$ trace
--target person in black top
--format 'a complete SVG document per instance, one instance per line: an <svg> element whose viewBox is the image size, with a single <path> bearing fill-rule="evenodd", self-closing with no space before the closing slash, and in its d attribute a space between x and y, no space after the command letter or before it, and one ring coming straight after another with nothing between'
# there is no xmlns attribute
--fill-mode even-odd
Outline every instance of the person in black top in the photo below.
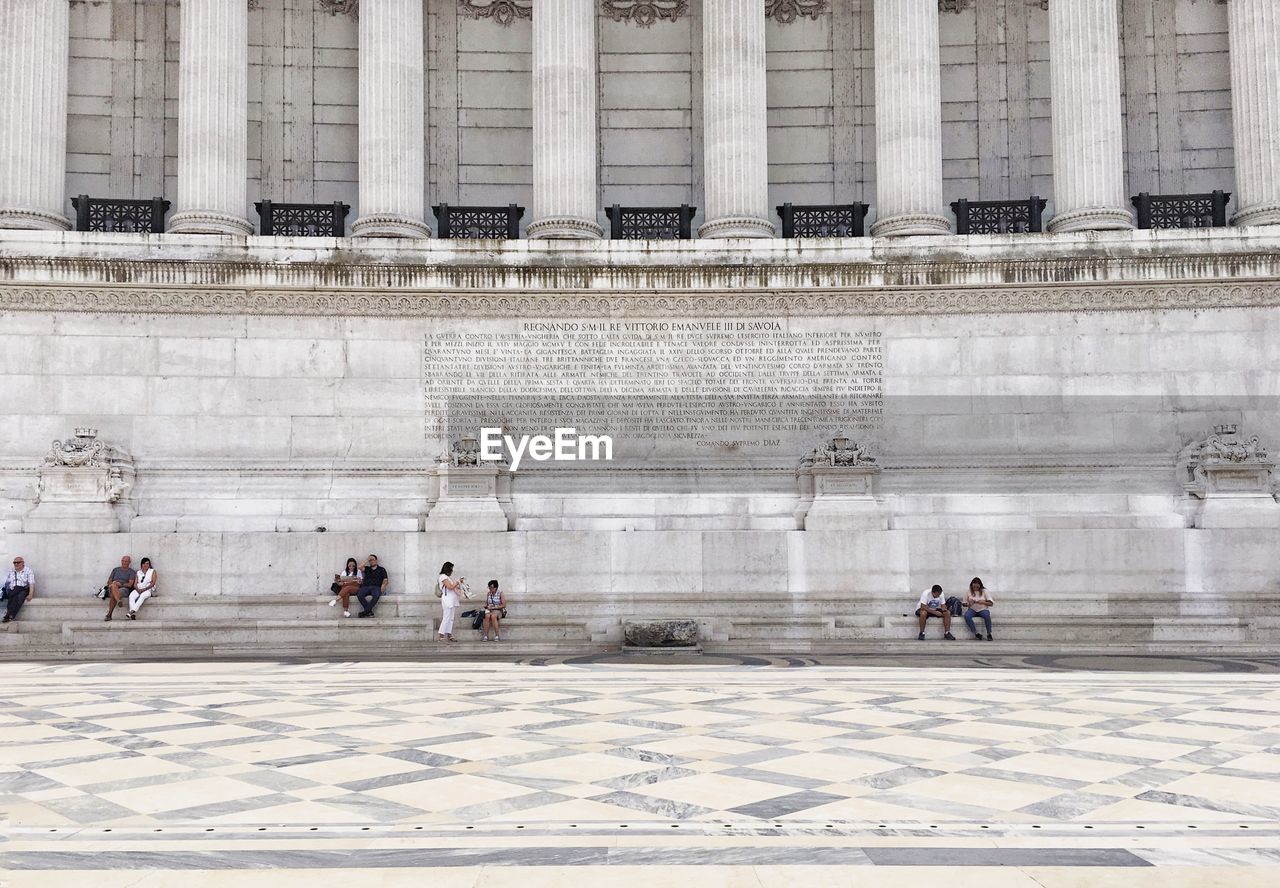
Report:
<svg viewBox="0 0 1280 888"><path fill-rule="evenodd" d="M374 617L374 608L389 586L389 578L386 570L378 564L377 555L370 554L362 571L362 583L356 594L362 608L357 617Z"/></svg>

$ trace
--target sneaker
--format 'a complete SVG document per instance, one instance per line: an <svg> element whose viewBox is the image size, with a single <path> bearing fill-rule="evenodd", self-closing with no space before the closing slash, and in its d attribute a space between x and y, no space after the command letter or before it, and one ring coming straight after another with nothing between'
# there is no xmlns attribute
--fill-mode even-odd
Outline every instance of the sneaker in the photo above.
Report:
<svg viewBox="0 0 1280 888"><path fill-rule="evenodd" d="M11 619L10 615L6 614L0 622L1 623L7 623L11 622L12 617Z"/></svg>
<svg viewBox="0 0 1280 888"><path fill-rule="evenodd" d="M986 640L988 641L992 641L993 637L989 632L986 636Z"/></svg>
<svg viewBox="0 0 1280 888"><path fill-rule="evenodd" d="M956 640L955 636L951 632L946 632L943 636L945 640Z"/></svg>
<svg viewBox="0 0 1280 888"><path fill-rule="evenodd" d="M372 615L369 611L362 611L357 614L358 618L363 618L368 617Z"/></svg>
<svg viewBox="0 0 1280 888"><path fill-rule="evenodd" d="M973 637L975 641L976 640L982 640L982 636L981 634L975 633Z"/></svg>
<svg viewBox="0 0 1280 888"><path fill-rule="evenodd" d="M136 620L136 611L129 611L127 616L129 620Z"/></svg>
<svg viewBox="0 0 1280 888"><path fill-rule="evenodd" d="M925 640L925 633L921 631L918 635L918 640L922 641Z"/></svg>
<svg viewBox="0 0 1280 888"><path fill-rule="evenodd" d="M331 607L335 607L339 601L335 598L329 602L329 606Z"/></svg>
<svg viewBox="0 0 1280 888"><path fill-rule="evenodd" d="M501 640L502 640L500 635L496 635L494 639L495 642L501 642Z"/></svg>
<svg viewBox="0 0 1280 888"><path fill-rule="evenodd" d="M351 617L351 612L348 610L344 610L343 613L343 617L347 618Z"/></svg>

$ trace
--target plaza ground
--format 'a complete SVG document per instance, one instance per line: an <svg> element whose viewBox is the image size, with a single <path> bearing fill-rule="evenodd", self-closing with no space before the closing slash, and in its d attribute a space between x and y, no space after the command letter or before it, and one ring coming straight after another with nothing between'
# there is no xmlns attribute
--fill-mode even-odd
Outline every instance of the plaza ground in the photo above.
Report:
<svg viewBox="0 0 1280 888"><path fill-rule="evenodd" d="M707 658L678 661L607 657L550 662L199 662L0 665L0 793L8 818L2 864L12 885L211 886L418 885L462 886L683 883L755 886L850 884L984 886L1280 886L1280 660L976 657L971 661Z"/></svg>

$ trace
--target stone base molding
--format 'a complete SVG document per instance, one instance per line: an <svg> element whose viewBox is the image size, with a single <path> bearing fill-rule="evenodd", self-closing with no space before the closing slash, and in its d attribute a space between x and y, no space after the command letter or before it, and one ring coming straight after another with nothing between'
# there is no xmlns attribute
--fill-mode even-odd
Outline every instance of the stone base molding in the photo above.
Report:
<svg viewBox="0 0 1280 888"><path fill-rule="evenodd" d="M172 217L167 230L172 233L228 235L246 236L255 234L254 227L247 219L223 213L196 210L177 213Z"/></svg>
<svg viewBox="0 0 1280 888"><path fill-rule="evenodd" d="M602 227L597 224L581 218L568 216L544 218L528 225L527 236L531 239L576 239L580 240L601 239L604 233Z"/></svg>
<svg viewBox="0 0 1280 888"><path fill-rule="evenodd" d="M1134 225L1132 214L1125 210L1105 207L1081 209L1057 215L1047 225L1049 233L1108 230L1121 230L1132 229Z"/></svg>
<svg viewBox="0 0 1280 888"><path fill-rule="evenodd" d="M1280 225L1280 203L1272 203L1249 207L1235 214L1231 219L1231 224L1235 226L1253 226ZM0 225L4 224L0 220Z"/></svg>
<svg viewBox="0 0 1280 888"><path fill-rule="evenodd" d="M391 214L371 214L360 218L353 223L351 233L353 237L390 237L413 238L431 238L432 229L422 221L406 216Z"/></svg>
<svg viewBox="0 0 1280 888"><path fill-rule="evenodd" d="M72 227L70 220L63 215L35 209L3 208L0 212L0 228L50 230L57 231L68 230Z"/></svg>
<svg viewBox="0 0 1280 888"><path fill-rule="evenodd" d="M893 237L917 235L945 235L950 233L950 225L947 219L941 215L919 214L901 214L877 220L872 226L871 235L877 237Z"/></svg>
<svg viewBox="0 0 1280 888"><path fill-rule="evenodd" d="M702 238L769 238L776 237L776 227L768 220L750 217L726 217L709 221L700 226L698 236Z"/></svg>

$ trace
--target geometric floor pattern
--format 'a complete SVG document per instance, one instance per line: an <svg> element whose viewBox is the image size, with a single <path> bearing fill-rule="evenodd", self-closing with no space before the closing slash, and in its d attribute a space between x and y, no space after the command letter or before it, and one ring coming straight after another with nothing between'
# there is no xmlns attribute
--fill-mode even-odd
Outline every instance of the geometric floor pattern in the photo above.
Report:
<svg viewBox="0 0 1280 888"><path fill-rule="evenodd" d="M1163 870L1160 884L1280 885L1280 676L897 668L693 666L658 663L533 666L497 663L139 663L0 666L0 802L8 814L2 867L14 884L94 884L252 885L254 872L270 870L273 888L341 868L347 885L420 884L423 866L437 868L453 885L528 884L600 883L600 872L652 881L658 874L726 884L821 884L820 870L839 883L853 866L877 866L902 877L957 866L985 885L1075 885L1123 869L1123 884L1149 884L1137 869Z"/></svg>

